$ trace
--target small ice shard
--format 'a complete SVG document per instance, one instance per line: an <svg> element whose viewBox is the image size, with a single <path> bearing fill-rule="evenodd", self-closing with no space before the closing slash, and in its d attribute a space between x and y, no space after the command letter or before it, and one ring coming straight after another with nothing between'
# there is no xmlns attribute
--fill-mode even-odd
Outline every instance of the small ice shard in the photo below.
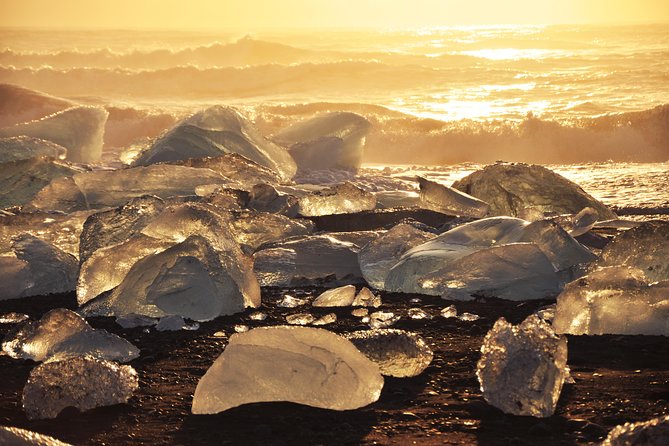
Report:
<svg viewBox="0 0 669 446"><path fill-rule="evenodd" d="M0 138L0 163L4 163L41 157L51 159L65 159L67 151L64 147L46 140L24 136L17 136L19 137Z"/></svg>
<svg viewBox="0 0 669 446"><path fill-rule="evenodd" d="M93 329L81 316L67 309L59 308L48 312L38 321L26 322L8 333L2 343L3 350L10 356L14 358L29 359L36 361L43 361L55 355L61 354L78 355L91 355L103 359L125 362L129 361L139 356L139 350L125 339L100 329Z"/></svg>
<svg viewBox="0 0 669 446"><path fill-rule="evenodd" d="M122 316L118 316L115 320L117 324L126 329L138 327L144 327L153 326L157 324L159 320L145 316L131 313Z"/></svg>
<svg viewBox="0 0 669 446"><path fill-rule="evenodd" d="M196 322L194 322L190 324L186 324L183 326L183 330L190 331L195 331L199 329L200 327L200 323Z"/></svg>
<svg viewBox="0 0 669 446"><path fill-rule="evenodd" d="M306 299L301 299L287 294L283 296L282 300L277 303L277 307L290 308L294 308L300 306L306 305L309 301Z"/></svg>
<svg viewBox="0 0 669 446"><path fill-rule="evenodd" d="M481 357L477 366L477 375L485 401L507 413L524 416L547 417L553 415L566 376L567 348L567 337L555 335L550 325L533 314L517 326L510 325L504 318L500 318L486 335L481 348Z"/></svg>
<svg viewBox="0 0 669 446"><path fill-rule="evenodd" d="M155 327L157 331L178 331L184 329L186 325L184 318L180 315L166 315L168 316L161 317Z"/></svg>
<svg viewBox="0 0 669 446"><path fill-rule="evenodd" d="M440 313L442 317L447 318L453 318L457 317L457 310L455 306L453 305L449 305L441 310Z"/></svg>
<svg viewBox="0 0 669 446"><path fill-rule="evenodd" d="M568 284L558 297L553 325L556 332L580 335L622 334L629 335L669 335L669 281L650 284L642 270L626 267L605 267L594 271L587 275Z"/></svg>
<svg viewBox="0 0 669 446"><path fill-rule="evenodd" d="M316 319L312 314L308 313L299 313L286 316L286 322L291 325L307 325L311 323Z"/></svg>
<svg viewBox="0 0 669 446"><path fill-rule="evenodd" d="M68 443L62 442L52 437L27 430L13 427L0 426L0 444L7 446L72 446Z"/></svg>
<svg viewBox="0 0 669 446"><path fill-rule="evenodd" d="M669 280L669 221L648 221L628 230L617 236L603 250L601 260L597 262L597 266L627 266L643 270L647 278L650 282Z"/></svg>
<svg viewBox="0 0 669 446"><path fill-rule="evenodd" d="M419 308L410 308L407 312L408 317L413 320L416 320L431 319L431 317L428 313L423 310Z"/></svg>
<svg viewBox="0 0 669 446"><path fill-rule="evenodd" d="M383 379L376 365L368 359L349 341L338 335L323 329L302 327L279 327L258 328L231 336L227 347L198 383L193 399L192 410L193 414L209 414L218 413L245 404L257 402L286 401L332 410L352 410L371 404L379 398L383 385Z"/></svg>
<svg viewBox="0 0 669 446"><path fill-rule="evenodd" d="M326 291L321 294L313 301L312 305L316 307L342 307L351 306L354 300L356 293L356 288L353 284L331 289Z"/></svg>
<svg viewBox="0 0 669 446"><path fill-rule="evenodd" d="M355 213L376 208L376 198L374 194L365 191L349 182L345 182L313 193L302 197L298 197L298 211L301 216L316 216Z"/></svg>
<svg viewBox="0 0 669 446"><path fill-rule="evenodd" d="M420 304L422 303L422 299L416 297L409 299L409 303L414 304Z"/></svg>
<svg viewBox="0 0 669 446"><path fill-rule="evenodd" d="M420 189L420 203L421 207L450 215L456 215L468 217L479 218L485 217L490 212L490 206L485 202L451 187L434 182L421 177L417 178Z"/></svg>
<svg viewBox="0 0 669 446"><path fill-rule="evenodd" d="M327 325L336 322L337 318L336 314L334 313L329 313L325 315L324 315L317 319L312 322L312 325L319 326Z"/></svg>
<svg viewBox="0 0 669 446"><path fill-rule="evenodd" d="M258 251L254 255L255 262L254 269L261 286L325 285L340 285L354 283L359 283L363 280L357 260L358 246L352 243L340 241L329 235L317 235L300 237L276 243Z"/></svg>
<svg viewBox="0 0 669 446"><path fill-rule="evenodd" d="M289 152L295 160L300 171L326 170L337 169L352 171L358 171L362 162L363 148L365 141L365 137L371 126L370 122L362 116L349 112L333 112L320 115L295 124L275 134L272 139L280 144L289 147Z"/></svg>
<svg viewBox="0 0 669 446"><path fill-rule="evenodd" d="M280 194L271 184L255 184L252 188L250 192L249 200L246 206L250 209L263 212L276 213L282 214L291 217L295 217L298 212L298 202L297 198L291 195L284 194Z"/></svg>
<svg viewBox="0 0 669 446"><path fill-rule="evenodd" d="M586 233L592 229L599 218L596 210L590 207L586 207L576 214L560 216L553 219L555 221L566 231L573 237L577 237Z"/></svg>
<svg viewBox="0 0 669 446"><path fill-rule="evenodd" d="M264 138L248 119L232 107L214 106L199 112L184 120L160 138L145 152L136 159L134 165L141 166L162 162L168 162L193 158L214 157L229 153L236 153L276 172L284 179L290 179L295 175L297 168L294 160L285 149Z"/></svg>
<svg viewBox="0 0 669 446"><path fill-rule="evenodd" d="M596 211L600 220L615 219L616 215L602 203L588 194L576 184L556 173L542 166L537 165L498 163L486 167L469 175L453 184L454 188L488 203L491 207L491 215L521 216L529 211L542 214L576 214L586 207L591 207Z"/></svg>
<svg viewBox="0 0 669 446"><path fill-rule="evenodd" d="M353 316L358 317L365 317L369 315L369 310L366 308L357 308L353 310L352 309L351 313Z"/></svg>
<svg viewBox="0 0 669 446"><path fill-rule="evenodd" d="M400 316L390 312L379 311L369 314L369 324L371 328L386 328L391 326L395 324L400 318Z"/></svg>
<svg viewBox="0 0 669 446"><path fill-rule="evenodd" d="M392 329L371 329L373 330L358 331L347 334L346 337L368 358L378 365L381 373L386 376L399 377L399 378L416 376L423 372L430 364L433 358L433 353L430 348L419 335L402 330Z"/></svg>
<svg viewBox="0 0 669 446"><path fill-rule="evenodd" d="M6 137L19 136L23 135L46 140L57 144L67 149L67 159L76 162L95 162L101 158L103 145L103 136L108 113L104 108L85 106L78 106L67 109L35 121L17 124L13 126L0 129L0 136Z"/></svg>
<svg viewBox="0 0 669 446"><path fill-rule="evenodd" d="M98 407L126 403L138 386L138 379L136 371L130 366L122 365L88 356L55 358L38 366L32 370L23 391L23 407L28 420L54 418L64 409L68 407L74 407L81 411L85 411Z"/></svg>
<svg viewBox="0 0 669 446"><path fill-rule="evenodd" d="M375 193L377 200L377 208L383 209L384 208L410 208L419 207L421 203L419 193L412 191L405 191L399 190L397 191L379 191Z"/></svg>
<svg viewBox="0 0 669 446"><path fill-rule="evenodd" d="M262 312L253 312L247 317L250 319L256 321L263 321L267 318L267 314Z"/></svg>
<svg viewBox="0 0 669 446"><path fill-rule="evenodd" d="M376 295L367 287L363 287L354 298L352 305L353 306L373 307L376 308L382 305L382 301L380 296Z"/></svg>
<svg viewBox="0 0 669 446"><path fill-rule="evenodd" d="M556 304L553 304L543 307L536 311L536 315L541 319L547 322L552 324L555 317L556 309Z"/></svg>
<svg viewBox="0 0 669 446"><path fill-rule="evenodd" d="M12 312L0 315L0 324L14 324L23 322L29 319L28 315L21 313Z"/></svg>
<svg viewBox="0 0 669 446"><path fill-rule="evenodd" d="M218 331L212 334L213 337L220 338L226 337L226 333L222 331Z"/></svg>
<svg viewBox="0 0 669 446"><path fill-rule="evenodd" d="M250 329L248 325L236 324L234 327L234 331L237 333L243 333L249 331L249 329Z"/></svg>
<svg viewBox="0 0 669 446"><path fill-rule="evenodd" d="M459 320L468 322L472 322L477 320L480 319L480 316L476 314L465 312L461 314L456 316Z"/></svg>
<svg viewBox="0 0 669 446"><path fill-rule="evenodd" d="M630 423L630 422L617 426L612 430L604 441L600 446L663 446L669 444L669 414L643 422Z"/></svg>
<svg viewBox="0 0 669 446"><path fill-rule="evenodd" d="M366 281L373 287L377 289L383 289L386 277L391 268L399 261L401 256L410 249L422 244L435 237L434 234L420 230L409 224L402 223L395 226L385 234L371 241L360 250L358 257L361 271Z"/></svg>

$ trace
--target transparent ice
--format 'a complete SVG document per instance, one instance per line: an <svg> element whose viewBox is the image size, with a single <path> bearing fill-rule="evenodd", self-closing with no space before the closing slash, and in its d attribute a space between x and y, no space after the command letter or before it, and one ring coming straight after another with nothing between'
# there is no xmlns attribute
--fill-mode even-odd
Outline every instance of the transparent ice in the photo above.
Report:
<svg viewBox="0 0 669 446"><path fill-rule="evenodd" d="M298 211L300 215L307 216L317 216L337 214L345 214L371 210L376 207L376 198L373 193L365 191L349 182L345 182L298 198Z"/></svg>
<svg viewBox="0 0 669 446"><path fill-rule="evenodd" d="M420 177L417 177L420 189L420 203L421 207L450 215L455 215L468 217L481 218L486 216L490 210L490 206L485 202L451 187Z"/></svg>

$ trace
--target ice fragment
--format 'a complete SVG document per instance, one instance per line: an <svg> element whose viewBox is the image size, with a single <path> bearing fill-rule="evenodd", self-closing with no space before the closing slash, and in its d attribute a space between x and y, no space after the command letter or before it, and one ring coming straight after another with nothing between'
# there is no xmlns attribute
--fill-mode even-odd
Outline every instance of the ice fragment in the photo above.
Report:
<svg viewBox="0 0 669 446"><path fill-rule="evenodd" d="M356 289L354 285L348 285L331 289L324 292L315 299L312 305L316 307L340 307L351 306L354 300L356 293Z"/></svg>

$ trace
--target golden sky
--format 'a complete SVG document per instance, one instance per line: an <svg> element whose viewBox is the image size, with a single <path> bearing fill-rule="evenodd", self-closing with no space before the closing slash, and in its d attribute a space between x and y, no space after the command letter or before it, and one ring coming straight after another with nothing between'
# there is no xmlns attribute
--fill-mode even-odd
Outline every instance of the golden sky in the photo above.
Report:
<svg viewBox="0 0 669 446"><path fill-rule="evenodd" d="M665 23L669 21L669 0L0 0L0 26L111 28L218 29L248 30L304 28L383 28L493 24Z"/></svg>

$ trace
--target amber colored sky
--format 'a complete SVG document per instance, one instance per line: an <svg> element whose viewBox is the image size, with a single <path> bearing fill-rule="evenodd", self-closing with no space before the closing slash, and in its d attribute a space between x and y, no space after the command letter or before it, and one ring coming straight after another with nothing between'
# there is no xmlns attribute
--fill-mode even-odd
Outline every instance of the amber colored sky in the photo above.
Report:
<svg viewBox="0 0 669 446"><path fill-rule="evenodd" d="M669 0L77 0L76 0L0 0L0 26L112 28L215 29L244 29L248 30L304 28L384 28L492 24L664 23L669 21Z"/></svg>

